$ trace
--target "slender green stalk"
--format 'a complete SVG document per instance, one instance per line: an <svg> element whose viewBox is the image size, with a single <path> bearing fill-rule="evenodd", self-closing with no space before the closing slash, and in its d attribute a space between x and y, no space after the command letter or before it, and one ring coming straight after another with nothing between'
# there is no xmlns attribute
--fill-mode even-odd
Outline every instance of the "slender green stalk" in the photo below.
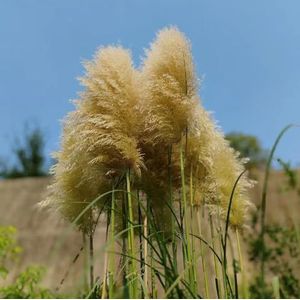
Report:
<svg viewBox="0 0 300 300"><path fill-rule="evenodd" d="M83 230L82 235L83 243L84 261L84 289L87 290L88 288L88 273L87 273L89 261L88 263L88 256L87 241L86 234Z"/></svg>
<svg viewBox="0 0 300 300"><path fill-rule="evenodd" d="M228 233L229 227L230 215L234 194L237 186L240 179L246 171L245 169L238 177L234 184L229 201L228 209L227 212L225 228L224 236L222 244L223 246L223 266L225 278L225 289L227 289L227 283L228 283L231 294L232 294L232 291L230 281L228 280L227 271L227 247Z"/></svg>
<svg viewBox="0 0 300 300"><path fill-rule="evenodd" d="M180 227L182 238L182 242L181 240L182 245L183 263L184 270L186 268L186 264L188 260L186 246L186 241L184 233L184 229L186 229L186 227L184 223L185 221L184 217L185 213L185 205L186 201L185 184L184 165L184 160L182 147L181 145L180 156L180 167L181 171L182 187L181 194L183 201L181 201L179 202L180 208L179 206L180 220Z"/></svg>
<svg viewBox="0 0 300 300"><path fill-rule="evenodd" d="M249 298L248 290L248 286L246 274L245 272L243 259L241 247L239 233L239 232L237 228L235 229L237 244L239 258L239 262L242 278L242 297L246 299L247 298Z"/></svg>
<svg viewBox="0 0 300 300"><path fill-rule="evenodd" d="M228 294L229 296L226 280L227 273L225 271L224 264L223 241L223 237L220 231L219 236L219 240L220 250L222 262L222 267L221 267L223 287L224 295L223 295L225 299L228 299Z"/></svg>
<svg viewBox="0 0 300 300"><path fill-rule="evenodd" d="M157 290L155 278L154 263L154 256L153 258L154 252L152 248L150 250L150 258L151 274L151 293L152 297L150 298L157 298Z"/></svg>
<svg viewBox="0 0 300 300"><path fill-rule="evenodd" d="M192 267L193 277L195 290L196 294L198 290L197 281L196 262L195 254L195 250L194 231L194 196L193 177L193 169L191 165L190 174L190 227L191 233L189 236L191 240L191 257Z"/></svg>
<svg viewBox="0 0 300 300"><path fill-rule="evenodd" d="M148 265L147 267L148 261L148 244L147 240L148 238L148 227L147 216L145 216L144 219L143 225L144 241L144 248L143 246L144 254L144 268L145 268L144 272L144 276L143 281L144 279L144 284L145 290L149 291L148 290Z"/></svg>
<svg viewBox="0 0 300 300"><path fill-rule="evenodd" d="M97 287L99 283L97 279L96 282L95 282L93 287L91 287L93 288L89 290L89 292L85 298L86 299L91 299L93 294L94 294Z"/></svg>
<svg viewBox="0 0 300 300"><path fill-rule="evenodd" d="M134 225L132 200L131 191L130 176L130 172L129 169L126 173L126 184L127 190L128 212L128 229L129 227L128 234L128 252L131 257L135 257L134 246L134 229L133 225ZM129 281L129 290L130 298L137 298L137 285L136 274L137 276L136 267L136 263L134 259L129 259L129 274L130 272Z"/></svg>
<svg viewBox="0 0 300 300"><path fill-rule="evenodd" d="M229 280L231 280L231 284L234 288L234 298L238 299L239 297L239 292L238 277L238 273L239 271L236 258L234 249L232 241L231 236L228 236L230 249L231 256L232 260L232 264L233 276L231 276L230 275Z"/></svg>
<svg viewBox="0 0 300 300"><path fill-rule="evenodd" d="M76 254L68 267L65 272L63 277L60 282L59 286L56 287L55 291L58 292L64 283L67 277L69 276L71 267L75 264L80 256L81 252L84 251L84 252L87 251L86 246L84 243L84 239L83 240L83 245L80 249L78 253ZM89 290L87 272L89 262L88 261L88 257L87 253L83 253L87 255L84 256L84 268L83 277L84 291L88 291ZM85 233L83 231L83 238L85 235Z"/></svg>
<svg viewBox="0 0 300 300"><path fill-rule="evenodd" d="M144 247L143 238L143 227L144 225L142 213L142 203L141 203L139 191L137 189L136 193L136 197L138 202L138 223L140 227L138 228L139 236L139 242L140 262L140 274L137 274L138 277L137 278L141 284L141 298L145 298L145 296L147 293L145 295L145 287L144 283L145 269L146 265L145 264L144 252L143 245Z"/></svg>
<svg viewBox="0 0 300 300"><path fill-rule="evenodd" d="M154 250L152 246L150 248L150 253L149 257L150 261L146 266L146 262L145 260L146 270L144 280L147 280L147 285L144 286L148 285L151 292L149 293L153 299L157 297L157 291L155 278L154 265ZM151 199L147 197L146 216L144 222L147 224L144 228L144 232L147 234L143 236L146 244L152 245L153 243L153 235L148 233L153 231L151 220L150 221L151 215ZM148 253L147 254L146 252L145 257L148 262ZM148 251L148 247L145 247L146 251ZM149 283L147 279L149 275ZM150 269L150 275L149 272L149 267Z"/></svg>
<svg viewBox="0 0 300 300"><path fill-rule="evenodd" d="M128 283L127 273L128 275L128 261L127 257L123 256L121 256L122 264L124 266L123 271L123 276L122 281L124 288L123 294L123 298L129 298L129 291L127 281ZM123 230L127 233L126 231L128 226L127 213L127 194L122 193L122 220ZM122 234L122 253L127 253L128 245L128 241L126 238L126 234Z"/></svg>
<svg viewBox="0 0 300 300"><path fill-rule="evenodd" d="M221 220L220 204L218 202L217 205L217 227L216 229L218 237L217 241L218 245L220 248L220 254L222 261L221 271L222 277L222 285L223 289L220 288L220 294L221 298L228 298L228 292L226 284L226 275L224 271L223 264L224 259L223 246L223 237L222 232L223 234L223 228Z"/></svg>
<svg viewBox="0 0 300 300"><path fill-rule="evenodd" d="M169 189L169 205L172 210L174 210L173 196L172 173L172 145L170 145L168 151L168 169ZM174 264L175 269L177 270L177 245L175 227L175 221L173 216L171 219L171 223L172 243L172 252L173 256Z"/></svg>
<svg viewBox="0 0 300 300"><path fill-rule="evenodd" d="M102 285L102 289L101 298L103 299L107 298L107 286L109 278L110 256L109 258L110 255L106 249L105 250L104 259L103 278ZM105 239L105 244L109 251L111 247L111 246L114 242L114 237L111 237L111 229L110 225L111 219L111 210L113 209L110 209L110 210L107 217L107 221ZM114 190L113 188L111 193L112 195L112 200L114 196Z"/></svg>
<svg viewBox="0 0 300 300"><path fill-rule="evenodd" d="M90 287L91 289L94 285L94 254L93 239L93 235L92 231L89 235L89 251L90 267Z"/></svg>
<svg viewBox="0 0 300 300"><path fill-rule="evenodd" d="M214 265L215 275L216 293L218 298L221 298L221 294L219 276L219 268L217 263L217 259L215 255L213 255L213 256ZM210 213L209 218L210 228L212 244L212 248L215 250L216 249L215 240L214 228L213 221L211 214Z"/></svg>
<svg viewBox="0 0 300 300"><path fill-rule="evenodd" d="M202 240L199 240L200 246L201 261L203 274L204 282L205 294L206 298L210 298L209 295L209 291L207 274L206 265L203 248L203 245ZM198 233L200 237L202 237L202 233L201 218L201 214L200 209L201 208L197 207L197 215Z"/></svg>
<svg viewBox="0 0 300 300"><path fill-rule="evenodd" d="M101 297L102 299L106 299L107 297L107 271L108 261L107 263L108 259L108 254L109 253L105 252L104 257L104 264L103 273L102 290Z"/></svg>
<svg viewBox="0 0 300 300"><path fill-rule="evenodd" d="M262 194L261 211L261 230L260 237L262 249L261 250L261 264L260 268L261 278L261 282L264 286L265 282L265 242L264 238L265 234L265 219L266 209L267 191L271 166L274 154L277 147L281 139L286 132L287 131L295 125L291 124L283 128L283 129L279 134L272 148L267 162L264 181Z"/></svg>
<svg viewBox="0 0 300 300"><path fill-rule="evenodd" d="M110 248L110 252L108 256L108 270L109 290L109 297L111 300L114 296L113 297L114 288L114 284L115 264L115 254L114 256L115 248L115 240L114 242L115 236L114 232L115 226L115 198L114 187L113 185L112 192L111 212L110 215L110 233L109 238Z"/></svg>
<svg viewBox="0 0 300 300"><path fill-rule="evenodd" d="M280 284L278 276L274 276L276 277L273 277L272 282L272 284L274 296L277 299L281 299L280 294Z"/></svg>
<svg viewBox="0 0 300 300"><path fill-rule="evenodd" d="M187 205L186 192L185 181L185 177L184 164L185 166L183 148L181 145L180 156L180 167L181 173L182 187L183 212L184 226L184 230L185 238L184 236L185 241L185 245L184 246L187 263L189 266L192 262L191 255L191 244L190 240L189 223L189 217L187 213ZM191 287L193 292L195 292L195 290L193 274L192 268L188 268L188 281Z"/></svg>
<svg viewBox="0 0 300 300"><path fill-rule="evenodd" d="M238 282L237 276L238 272L236 268L235 261L236 260L233 260L233 264L234 280L235 294L235 298L238 299L239 299L239 295Z"/></svg>

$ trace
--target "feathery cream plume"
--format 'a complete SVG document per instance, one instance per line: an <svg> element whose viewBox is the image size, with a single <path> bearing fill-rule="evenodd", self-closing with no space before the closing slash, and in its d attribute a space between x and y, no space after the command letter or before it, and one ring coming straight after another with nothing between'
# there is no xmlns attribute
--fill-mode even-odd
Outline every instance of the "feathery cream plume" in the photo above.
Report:
<svg viewBox="0 0 300 300"><path fill-rule="evenodd" d="M146 51L147 56L143 65L141 78L143 86L143 94L142 101L145 118L141 142L147 168L144 180L146 188L155 189L159 187L163 190L168 191L168 177L172 173L172 183L175 188L180 188L181 183L180 166L180 153L181 143L185 144L186 170L187 177L189 176L191 167L193 176L199 180L198 188L205 186L204 181L208 177L211 165L210 156L210 151L207 147L206 139L211 138L205 131L205 125L200 118L199 122L193 121L199 116L195 114L199 106L198 87L198 81L195 72L190 44L183 34L175 28L170 27L162 30L158 33L156 41L152 44L150 50Z"/></svg>
<svg viewBox="0 0 300 300"><path fill-rule="evenodd" d="M51 172L54 176L53 182L48 188L48 196L43 205L57 209L67 221L73 222L87 206L92 201L99 195L109 190L109 183L105 177L102 169L87 166L90 158L87 152L75 150L76 144L79 142L78 137L77 125L74 121L73 117L74 113L70 113L65 121L64 132L61 148L54 156L57 161ZM94 209L89 209L76 223L79 229L89 234L94 230L95 220ZM97 183L94 181L97 177Z"/></svg>
<svg viewBox="0 0 300 300"><path fill-rule="evenodd" d="M138 101L139 96L136 89L136 72L133 67L130 52L120 47L107 47L99 50L95 55L94 60L85 64L86 70L86 75L80 80L85 87L85 91L81 95L82 100L77 102L77 110L79 117L83 120L79 125L80 138L84 141L83 146L87 152L93 153L93 159L89 163L100 165L110 174L119 175L127 169L131 169L138 173L143 164L141 151L138 147L137 135L138 136L140 120Z"/></svg>
<svg viewBox="0 0 300 300"><path fill-rule="evenodd" d="M245 159L240 159L238 153L230 147L229 143L220 132L217 132L215 139L216 146L213 157L214 164L213 171L216 183L216 192L221 210L221 215L226 218L230 197L235 183L239 176L245 169L244 165L248 161ZM233 196L229 222L234 227L242 228L247 222L248 210L254 206L250 201L248 193L250 188L254 186L254 181L249 179L245 173L239 180Z"/></svg>
<svg viewBox="0 0 300 300"><path fill-rule="evenodd" d="M199 105L195 111L195 115L190 126L191 133L196 132L196 136L190 141L192 145L195 138L195 146L194 155L198 156L198 160L194 159L186 160L197 162L204 166L203 178L199 173L201 180L197 180L197 185L195 193L195 205L199 205L203 203L208 204L212 212L219 211L222 217L226 218L230 197L235 183L240 174L245 170L244 165L247 160L239 158L238 154L230 146L220 129L216 126L214 121L208 112ZM248 194L249 189L253 186L254 182L248 178L245 173L240 179L234 194L230 215L230 223L232 226L241 227L246 223L248 209L252 207Z"/></svg>
<svg viewBox="0 0 300 300"><path fill-rule="evenodd" d="M153 144L161 142L167 145L178 142L187 129L189 119L196 104L198 84L195 75L192 56L190 49L190 44L183 34L176 29L171 27L162 30L158 33L156 41L151 44L151 48L146 53L146 57L143 63L142 74L142 82L144 89L144 97L143 108L146 115L144 127L144 139L151 142Z"/></svg>
<svg viewBox="0 0 300 300"><path fill-rule="evenodd" d="M146 167L142 174L141 187L146 193L156 215L160 226L164 231L168 228L168 224L173 216L166 204L170 199L170 183L172 187L173 199L178 198L181 185L180 154L182 143L186 143L187 137L189 141L189 123L193 116L198 100L198 82L195 73L190 44L183 34L174 27L161 30L147 52L143 64L140 77L142 114L145 116L140 141ZM187 159L195 159L192 147L185 147ZM203 173L202 166L196 161L193 165L196 175Z"/></svg>
<svg viewBox="0 0 300 300"><path fill-rule="evenodd" d="M81 81L85 88L76 104L76 110L66 118L62 147L57 156L58 161L53 170L55 177L54 182L50 188L50 202L55 203L67 218L71 219L82 210L82 206L91 201L99 194L111 189L112 178L121 176L126 170L131 169L140 178L135 187L144 191L152 201L153 209L161 212L165 201L170 198L169 191L170 179L175 198L181 188L180 153L184 146L186 183L188 189L189 175L193 178L193 187L194 201L191 205L200 205L205 202L213 207L220 204L222 216L226 213L231 192L235 181L243 169L243 163L229 146L211 118L201 105L198 95L198 83L191 53L190 43L180 31L173 27L160 30L156 40L146 54L141 71L137 71L133 68L130 53L120 47L111 47L99 49L92 61L85 63L86 73ZM250 205L246 193L252 182L244 176L238 184L233 203L230 220L232 225L241 226L244 222L247 210ZM81 227L86 228L91 221L82 221Z"/></svg>
<svg viewBox="0 0 300 300"><path fill-rule="evenodd" d="M119 47L107 47L99 50L92 61L85 63L86 75L80 79L85 88L81 95L80 100L76 101L76 110L68 115L65 121L61 149L56 155L57 163L53 168L54 182L49 189L49 196L45 203L49 206L55 206L68 220L73 221L85 207L99 195L111 190L113 177L121 176L128 168L139 174L143 165L141 152L138 147L138 142L137 138L139 126L138 103L138 95L135 89L136 72L133 67L129 52ZM78 225L84 231L91 230L94 221L92 210L89 214L85 214ZM104 200L100 202L100 206L104 205Z"/></svg>
<svg viewBox="0 0 300 300"><path fill-rule="evenodd" d="M209 115L203 108L197 95L198 87L189 43L181 32L174 28L167 28L159 32L156 40L148 51L142 70L143 95L142 100L145 118L143 134L141 141L143 151L145 155L145 162L147 169L143 178L144 188L148 194L153 195L157 188L168 193L168 175L172 173L172 184L174 189L180 189L180 165L179 152L183 142L185 149L185 168L187 189L190 174L193 178L194 186L193 194L194 201L193 205L199 205L205 203L215 206L221 204L223 216L227 210L231 192L235 181L243 169L243 163L229 146ZM230 219L232 225L238 226L243 223L247 209L250 205L247 196L247 189L253 184L244 176L240 181L235 194ZM167 154L172 145L172 156L171 163ZM167 198L162 194L160 198Z"/></svg>

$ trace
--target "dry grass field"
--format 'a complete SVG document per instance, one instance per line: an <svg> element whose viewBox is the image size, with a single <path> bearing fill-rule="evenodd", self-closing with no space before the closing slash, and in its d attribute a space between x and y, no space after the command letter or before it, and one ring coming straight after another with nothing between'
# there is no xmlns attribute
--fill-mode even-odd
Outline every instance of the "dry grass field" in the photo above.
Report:
<svg viewBox="0 0 300 300"><path fill-rule="evenodd" d="M84 262L84 255L82 252L76 263L72 265L72 261L79 251L82 245L82 239L81 234L64 222L59 216L40 209L37 204L44 197L47 186L51 180L50 176L43 178L30 178L0 181L0 225L11 225L16 227L18 231L18 240L23 250L19 260L13 269L8 280L12 280L15 275L24 269L29 265L41 265L46 267L47 271L43 284L51 289L55 289L65 275L67 269L69 274L60 290L68 292L75 289L79 290L83 281L82 269ZM270 180L267 203L267 221L284 225L289 224L293 220L299 220L300 202L299 196L294 192L286 192L284 189L286 178L282 172L273 170ZM100 248L104 245L105 237L105 225L101 220L96 233L95 245L96 251L96 274L100 274L104 263ZM255 172L258 183L252 191L252 198L254 203L259 203L262 188L263 172Z"/></svg>
<svg viewBox="0 0 300 300"><path fill-rule="evenodd" d="M8 280L12 280L14 276L24 269L29 265L39 265L47 267L47 272L44 281L44 285L51 288L56 288L65 274L74 258L79 252L82 245L82 239L81 234L64 222L59 216L40 209L37 204L43 199L47 186L51 180L48 176L44 178L30 178L0 181L0 193L1 197L0 204L0 225L11 225L17 228L18 232L18 241L23 250L19 260L15 266ZM63 286L62 290L70 290L71 286L80 289L80 286L74 285L74 281L78 283L83 282L82 275L82 267L84 263L84 255L81 253L80 257L70 270L70 274L67 278ZM105 227L100 225L97 233L99 240L104 239ZM95 245L97 250L101 245ZM99 265L96 270L102 267Z"/></svg>

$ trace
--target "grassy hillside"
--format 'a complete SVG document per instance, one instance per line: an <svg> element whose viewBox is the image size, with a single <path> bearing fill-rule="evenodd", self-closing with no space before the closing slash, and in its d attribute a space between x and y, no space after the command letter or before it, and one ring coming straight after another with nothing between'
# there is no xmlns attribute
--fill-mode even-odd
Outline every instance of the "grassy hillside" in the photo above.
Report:
<svg viewBox="0 0 300 300"><path fill-rule="evenodd" d="M13 271L8 280L11 280L17 274L29 265L39 265L47 267L47 272L44 281L44 285L51 288L56 288L59 284L62 278L65 277L66 270L70 270L70 274L65 281L61 290L70 290L71 284L74 289L74 282L83 282L82 277L82 268L84 261L84 255L81 253L79 258L73 266L71 262L79 252L82 245L82 239L81 234L67 224L59 217L55 213L51 214L47 211L39 209L37 203L45 196L46 188L52 178L30 178L0 181L0 225L11 225L17 228L18 232L18 239L19 243L23 249L20 259L14 267ZM104 227L100 225L97 233L101 240L104 235ZM96 245L96 249L100 247L100 245ZM96 270L101 267L96 266Z"/></svg>
<svg viewBox="0 0 300 300"><path fill-rule="evenodd" d="M48 287L54 289L59 285L67 270L70 272L61 288L62 291L70 291L71 287L79 289L83 281L82 267L84 263L84 253L82 252L74 265L72 261L79 252L82 245L82 239L81 234L69 226L58 215L39 209L37 203L45 197L46 188L51 180L50 176L44 178L30 178L0 181L0 225L10 225L15 226L18 230L18 239L23 251L20 259L14 267L13 271L8 280L10 280L28 265L41 265L47 267L47 272L43 283ZM286 178L282 172L277 171L273 171L271 175L267 203L267 217L268 223L275 223L283 225L287 225L294 221L299 221L300 198L295 191L286 191ZM103 258L100 249L105 243L105 226L103 220L101 220L96 233L96 274L102 274L103 264ZM254 203L258 204L260 200L261 195L263 172L255 172L254 176L257 178L258 183L252 191L252 198ZM249 272L253 266L248 265ZM247 230L243 235L247 237ZM79 283L74 286L74 282Z"/></svg>

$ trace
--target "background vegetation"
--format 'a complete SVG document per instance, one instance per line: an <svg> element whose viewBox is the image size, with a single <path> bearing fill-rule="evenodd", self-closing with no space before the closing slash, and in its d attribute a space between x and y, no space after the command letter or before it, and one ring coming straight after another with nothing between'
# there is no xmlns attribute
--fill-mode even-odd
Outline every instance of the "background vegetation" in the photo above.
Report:
<svg viewBox="0 0 300 300"><path fill-rule="evenodd" d="M283 224L272 222L265 225L266 244L262 245L259 225L260 221L259 214L261 207L258 201L258 209L253 212L252 218L251 231L246 231L243 239L248 253L243 254L249 257L250 262L259 267L262 258L265 262L268 275L268 283L262 281L259 273L249 281L249 296L253 298L270 298L279 296L283 298L300 298L300 291L299 274L298 269L300 265L300 240L299 221L294 219ZM3 178L16 178L30 176L44 176L43 165L45 158L43 154L44 137L40 129L36 129L25 136L22 146L18 149L13 150L19 164L2 173ZM59 295L46 288L41 287L41 281L47 269L40 266L28 266L25 270L16 276L12 283L1 285L0 294L1 298L43 298L55 297ZM0 271L2 280L6 279L22 254L22 250L16 243L16 229L12 227L0 227ZM239 151L241 156L250 156L252 161L248 166L255 176L255 170L264 168L267 160L267 150L263 150L258 140L254 137L238 133L226 135L234 148ZM296 169L291 168L289 164L280 159L276 159L286 179L281 184L277 192L282 194L294 191L300 196L299 174ZM93 293L87 291L85 296L97 296L101 291L101 285L96 284L93 288ZM235 260L236 273L240 275L241 269L239 261ZM169 273L170 285L177 279ZM158 243L161 243L160 237L156 237ZM261 257L262 246L265 254ZM163 259L160 264L168 264ZM153 296L158 292L153 291ZM165 249L162 253L169 250Z"/></svg>
<svg viewBox="0 0 300 300"><path fill-rule="evenodd" d="M44 153L45 139L44 135L42 131L39 127L29 128L31 127L25 127L26 131L20 142L16 137L12 152L13 154L11 158L15 161L14 165L9 165L3 158L0 162L0 177L7 178L38 177L47 175L47 171L45 170L45 166L46 158Z"/></svg>

